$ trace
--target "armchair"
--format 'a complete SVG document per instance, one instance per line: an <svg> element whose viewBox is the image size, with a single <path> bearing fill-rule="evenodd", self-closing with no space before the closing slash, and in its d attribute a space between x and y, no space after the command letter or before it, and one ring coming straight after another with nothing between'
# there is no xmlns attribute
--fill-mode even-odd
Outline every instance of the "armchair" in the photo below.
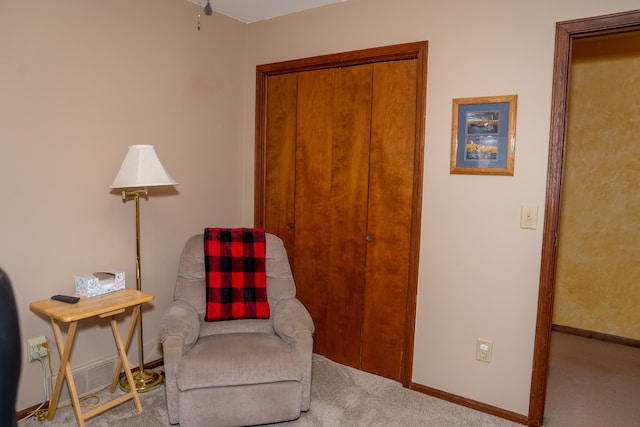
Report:
<svg viewBox="0 0 640 427"><path fill-rule="evenodd" d="M180 427L241 426L271 423L295 419L310 407L311 366L314 328L311 317L300 301L295 298L295 287L286 252L280 238L266 233L266 260L267 294L271 315L269 319L245 319L205 322L206 292L203 235L199 234L188 239L181 256L173 303L169 307L161 320L160 339L163 347L168 415L171 424L180 423Z"/></svg>

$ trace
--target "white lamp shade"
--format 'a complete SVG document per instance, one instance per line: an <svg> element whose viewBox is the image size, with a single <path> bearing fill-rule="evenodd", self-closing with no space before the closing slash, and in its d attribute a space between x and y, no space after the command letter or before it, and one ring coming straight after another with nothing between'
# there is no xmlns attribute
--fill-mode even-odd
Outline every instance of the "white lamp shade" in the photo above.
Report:
<svg viewBox="0 0 640 427"><path fill-rule="evenodd" d="M178 184L166 171L160 161L152 145L133 145L128 147L128 152L124 159L119 171L110 188L127 188L157 186L169 186Z"/></svg>

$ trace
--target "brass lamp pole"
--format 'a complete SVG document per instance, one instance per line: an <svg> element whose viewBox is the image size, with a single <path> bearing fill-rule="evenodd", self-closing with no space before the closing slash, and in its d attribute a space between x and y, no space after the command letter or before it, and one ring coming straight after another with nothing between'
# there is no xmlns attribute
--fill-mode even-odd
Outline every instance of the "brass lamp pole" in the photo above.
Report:
<svg viewBox="0 0 640 427"><path fill-rule="evenodd" d="M137 320L139 368L137 372L133 373L133 378L137 392L144 392L149 391L157 387L163 383L163 376L161 372L154 370L145 370L144 365L142 312L140 309ZM136 247L136 289L141 292L141 287L140 224L140 195L148 196L148 189L146 188L128 192L124 190L122 192L122 201L126 201L129 197L133 197L135 205L135 225ZM124 391L129 391L129 384L125 375L120 381L120 386Z"/></svg>
<svg viewBox="0 0 640 427"><path fill-rule="evenodd" d="M136 259L136 289L141 292L141 263L140 234L140 195L148 196L148 186L170 186L179 184L168 175L161 163L152 145L134 145L129 147L129 150L113 183L110 188L138 188L130 191L123 190L121 194L123 202L130 198L134 198L135 209ZM149 391L162 384L164 379L161 372L154 370L145 370L144 361L142 312L141 309L138 313L137 325L138 337L138 356L139 360L138 371L132 374L137 392L143 392ZM128 382L124 376L120 382L121 388L128 392L129 386Z"/></svg>

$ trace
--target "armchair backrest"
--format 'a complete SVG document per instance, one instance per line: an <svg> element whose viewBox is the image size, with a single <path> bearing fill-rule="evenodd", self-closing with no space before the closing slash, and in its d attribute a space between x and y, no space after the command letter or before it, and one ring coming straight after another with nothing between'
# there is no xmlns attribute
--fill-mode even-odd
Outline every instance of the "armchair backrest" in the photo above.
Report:
<svg viewBox="0 0 640 427"><path fill-rule="evenodd" d="M204 255L204 234L197 234L188 239L182 252L179 264L177 281L174 295L174 299L183 301L194 307L198 314L204 315L206 308L206 285ZM269 233L265 233L266 245L266 260L267 294L270 306L274 307L282 299L295 297L296 290L287 255L281 239Z"/></svg>

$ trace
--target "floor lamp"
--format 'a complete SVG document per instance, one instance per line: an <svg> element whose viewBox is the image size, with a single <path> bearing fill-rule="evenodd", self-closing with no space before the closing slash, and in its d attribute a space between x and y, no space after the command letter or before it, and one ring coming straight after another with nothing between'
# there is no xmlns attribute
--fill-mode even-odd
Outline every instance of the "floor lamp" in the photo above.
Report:
<svg viewBox="0 0 640 427"><path fill-rule="evenodd" d="M165 171L152 145L134 145L129 147L119 171L111 186L115 189L129 189L130 191L122 190L122 196L123 202L132 197L135 203L136 264L136 289L141 292L140 243L140 207L139 203L140 195L147 196L149 186L171 186L179 184ZM153 370L145 370L144 365L142 319L142 312L140 309L137 321L138 337L139 370L132 375L138 392L150 391L163 383L163 377L161 372ZM120 386L128 392L129 385L124 376L124 381L120 381Z"/></svg>

